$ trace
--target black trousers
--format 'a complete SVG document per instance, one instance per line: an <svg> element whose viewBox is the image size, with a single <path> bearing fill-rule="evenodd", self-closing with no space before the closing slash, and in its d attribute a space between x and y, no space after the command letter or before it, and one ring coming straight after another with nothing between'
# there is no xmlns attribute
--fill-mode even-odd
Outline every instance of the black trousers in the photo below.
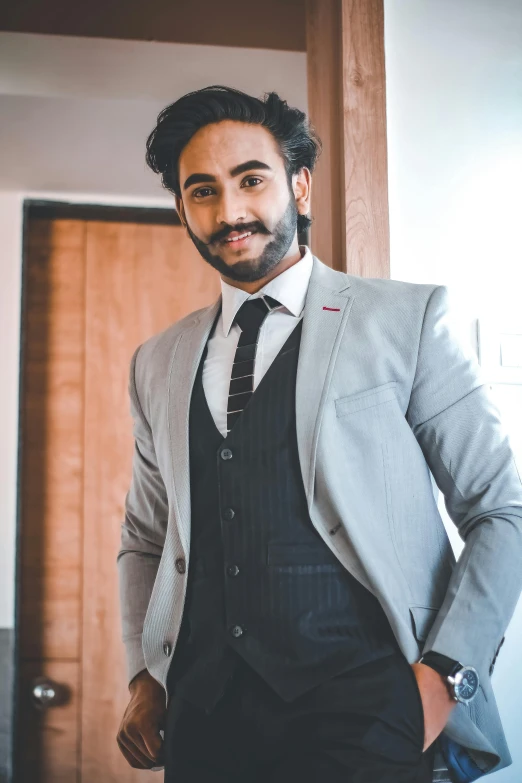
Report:
<svg viewBox="0 0 522 783"><path fill-rule="evenodd" d="M165 730L165 783L309 783L432 783L434 745L423 754L424 719L419 691L413 671L403 655L398 652L338 675L289 703L282 700L258 674L242 660L228 684L224 694L212 712L208 714L176 696L174 688L169 705Z"/></svg>

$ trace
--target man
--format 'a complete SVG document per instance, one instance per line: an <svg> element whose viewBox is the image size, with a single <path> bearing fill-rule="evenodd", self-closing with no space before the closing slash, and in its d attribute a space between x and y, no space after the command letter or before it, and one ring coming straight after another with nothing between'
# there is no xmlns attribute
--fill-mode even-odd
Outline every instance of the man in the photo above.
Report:
<svg viewBox="0 0 522 783"><path fill-rule="evenodd" d="M118 559L124 639L127 649L131 698L118 734L119 748L133 768L165 766L165 781L218 781L399 783L432 781L435 749L441 751L453 780L468 781L511 763L489 678L521 588L522 486L508 441L472 351L460 344L452 328L445 287L365 278L333 271L298 243L298 233L309 225L311 180L320 144L303 115L271 92L263 101L229 88L214 86L186 95L162 112L148 142L148 163L174 195L179 217L203 258L221 274L222 294L215 303L184 318L138 347L132 359L129 384L136 448ZM435 501L430 469L466 547L456 564Z"/></svg>

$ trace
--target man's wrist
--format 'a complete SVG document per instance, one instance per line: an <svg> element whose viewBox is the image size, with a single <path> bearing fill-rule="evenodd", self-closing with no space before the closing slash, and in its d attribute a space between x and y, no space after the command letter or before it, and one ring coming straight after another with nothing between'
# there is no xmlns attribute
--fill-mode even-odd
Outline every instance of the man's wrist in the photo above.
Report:
<svg viewBox="0 0 522 783"><path fill-rule="evenodd" d="M472 666L468 666L435 651L430 651L421 657L419 662L431 668L439 674L444 680L449 694L455 701L467 704L477 695L479 687L479 676L477 671Z"/></svg>
<svg viewBox="0 0 522 783"><path fill-rule="evenodd" d="M453 695L448 681L446 677L432 667L420 660L413 666L420 666L421 669L429 670L429 674L426 670L425 676L427 676L433 684L437 683L441 693L444 693L450 703L456 704L456 702Z"/></svg>
<svg viewBox="0 0 522 783"><path fill-rule="evenodd" d="M128 687L130 691L134 690L141 682L153 680L155 682L156 682L149 673L147 669L143 669L135 675L129 683Z"/></svg>

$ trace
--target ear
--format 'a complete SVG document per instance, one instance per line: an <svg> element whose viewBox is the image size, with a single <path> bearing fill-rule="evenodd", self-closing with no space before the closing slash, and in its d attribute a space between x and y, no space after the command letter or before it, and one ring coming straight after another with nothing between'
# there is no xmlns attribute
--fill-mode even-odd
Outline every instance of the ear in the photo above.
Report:
<svg viewBox="0 0 522 783"><path fill-rule="evenodd" d="M310 170L306 167L302 167L300 171L297 174L293 175L293 190L297 208L300 214L305 215L309 213L311 205L311 184L312 176Z"/></svg>
<svg viewBox="0 0 522 783"><path fill-rule="evenodd" d="M176 209L179 217L184 228L186 228L187 222L186 224L186 219L183 202L181 198L176 195L174 195Z"/></svg>

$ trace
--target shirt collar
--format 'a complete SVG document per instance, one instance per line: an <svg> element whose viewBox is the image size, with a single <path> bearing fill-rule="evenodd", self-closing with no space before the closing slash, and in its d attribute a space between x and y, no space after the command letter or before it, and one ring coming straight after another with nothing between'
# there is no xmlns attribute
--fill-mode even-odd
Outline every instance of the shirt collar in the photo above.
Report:
<svg viewBox="0 0 522 783"><path fill-rule="evenodd" d="M266 294L275 298L284 306L280 312L288 312L294 316L299 316L303 310L313 265L313 256L307 245L300 245L301 259L283 272L272 279L256 293L251 294L239 288L232 286L221 279L222 305L222 319L223 333L226 338L232 326L236 314L243 303L248 299L254 299Z"/></svg>

